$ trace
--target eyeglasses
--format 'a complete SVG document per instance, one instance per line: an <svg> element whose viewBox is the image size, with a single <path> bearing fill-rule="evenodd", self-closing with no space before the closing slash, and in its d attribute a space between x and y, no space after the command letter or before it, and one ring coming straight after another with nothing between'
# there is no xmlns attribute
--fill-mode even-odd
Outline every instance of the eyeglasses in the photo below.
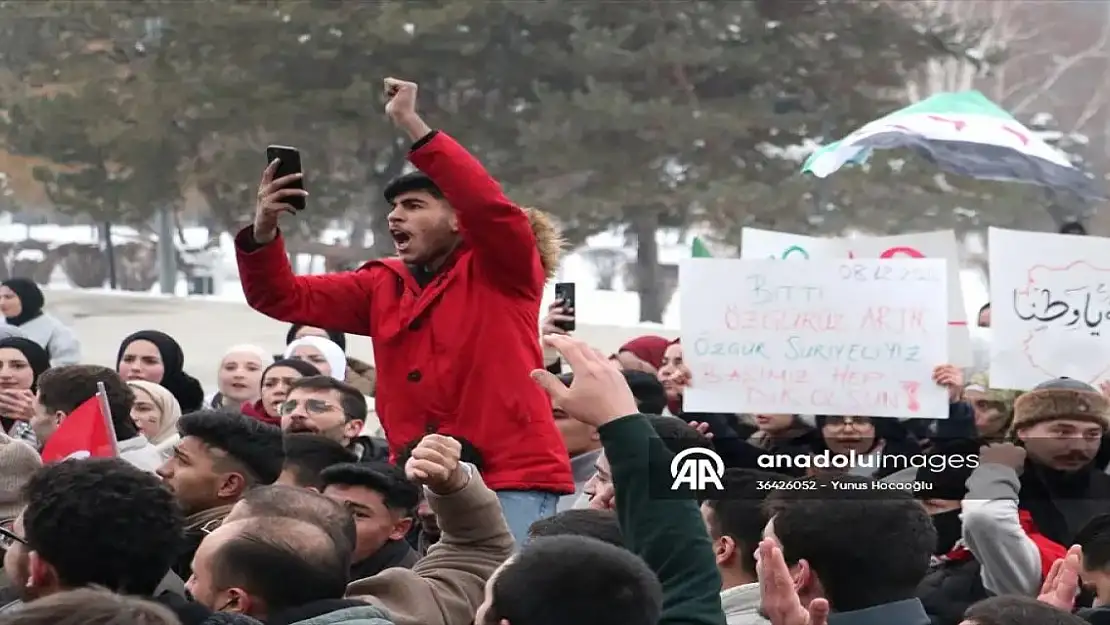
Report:
<svg viewBox="0 0 1110 625"><path fill-rule="evenodd" d="M336 410L336 408L324 400L310 398L304 400L303 403L306 411L313 414L326 414ZM293 413L298 407L301 402L297 400L287 400L280 404L278 412L280 416L287 416Z"/></svg>
<svg viewBox="0 0 1110 625"><path fill-rule="evenodd" d="M13 532L12 530L4 526L0 526L0 548L6 551L18 544L26 545L27 541Z"/></svg>

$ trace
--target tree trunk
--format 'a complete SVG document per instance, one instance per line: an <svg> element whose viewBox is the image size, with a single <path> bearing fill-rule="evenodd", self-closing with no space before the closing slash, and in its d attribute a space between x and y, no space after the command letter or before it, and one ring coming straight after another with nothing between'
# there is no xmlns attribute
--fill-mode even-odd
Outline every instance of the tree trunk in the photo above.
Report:
<svg viewBox="0 0 1110 625"><path fill-rule="evenodd" d="M350 247L359 248L365 247L365 240L367 231L371 221L368 211L355 209L348 214L351 224L351 235L349 241Z"/></svg>
<svg viewBox="0 0 1110 625"><path fill-rule="evenodd" d="M177 207L171 208L174 226L179 244L186 247L187 241L181 219L180 211Z"/></svg>
<svg viewBox="0 0 1110 625"><path fill-rule="evenodd" d="M662 283L660 274L658 248L656 236L659 221L657 213L649 207L639 207L632 211L631 228L637 242L636 274L640 303L640 321L662 323L664 302L662 302Z"/></svg>

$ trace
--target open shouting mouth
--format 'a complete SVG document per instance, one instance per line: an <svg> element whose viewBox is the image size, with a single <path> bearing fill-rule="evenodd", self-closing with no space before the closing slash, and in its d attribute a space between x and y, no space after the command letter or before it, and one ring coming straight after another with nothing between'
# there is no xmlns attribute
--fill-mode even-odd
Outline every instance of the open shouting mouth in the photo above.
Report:
<svg viewBox="0 0 1110 625"><path fill-rule="evenodd" d="M399 253L407 250L411 242L412 238L410 234L398 229L391 229L390 233L394 241L395 248Z"/></svg>

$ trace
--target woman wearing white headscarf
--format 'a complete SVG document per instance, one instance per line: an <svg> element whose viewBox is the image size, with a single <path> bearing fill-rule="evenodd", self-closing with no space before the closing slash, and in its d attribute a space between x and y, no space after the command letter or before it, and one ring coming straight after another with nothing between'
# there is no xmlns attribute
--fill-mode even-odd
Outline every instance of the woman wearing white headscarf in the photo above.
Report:
<svg viewBox="0 0 1110 625"><path fill-rule="evenodd" d="M176 425L182 414L180 403L172 393L159 384L143 380L131 380L126 383L131 387L135 395L131 415L136 425L151 444L167 459L172 453L173 447L179 441Z"/></svg>
<svg viewBox="0 0 1110 625"><path fill-rule="evenodd" d="M339 381L345 381L347 364L345 355L341 347L331 340L317 336L305 336L289 343L283 354L283 358L303 360L311 364L319 370L322 375L327 375Z"/></svg>
<svg viewBox="0 0 1110 625"><path fill-rule="evenodd" d="M227 408L237 412L244 403L252 403L259 399L262 373L272 361L272 356L265 350L258 346L247 344L240 344L229 348L221 359L217 375L217 392L208 403L210 408L217 409Z"/></svg>

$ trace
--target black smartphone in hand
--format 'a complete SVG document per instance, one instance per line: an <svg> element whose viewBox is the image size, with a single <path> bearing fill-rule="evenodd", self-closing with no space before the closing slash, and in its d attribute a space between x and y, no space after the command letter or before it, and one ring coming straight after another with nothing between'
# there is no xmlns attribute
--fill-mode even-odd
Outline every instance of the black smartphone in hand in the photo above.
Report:
<svg viewBox="0 0 1110 625"><path fill-rule="evenodd" d="M299 150L293 147L276 145L267 146L266 153L267 165L277 159L279 160L278 167L274 174L274 180L296 173L303 173ZM302 196L285 197L283 201L298 211L306 209L306 198ZM293 188L305 190L303 177L288 184L282 188Z"/></svg>
<svg viewBox="0 0 1110 625"><path fill-rule="evenodd" d="M555 284L554 290L556 300L561 300L564 311L563 314L574 318L576 309L575 290L575 283L571 282L561 282ZM567 332L573 332L577 325L573 318L568 321L561 320L554 322L554 325Z"/></svg>

